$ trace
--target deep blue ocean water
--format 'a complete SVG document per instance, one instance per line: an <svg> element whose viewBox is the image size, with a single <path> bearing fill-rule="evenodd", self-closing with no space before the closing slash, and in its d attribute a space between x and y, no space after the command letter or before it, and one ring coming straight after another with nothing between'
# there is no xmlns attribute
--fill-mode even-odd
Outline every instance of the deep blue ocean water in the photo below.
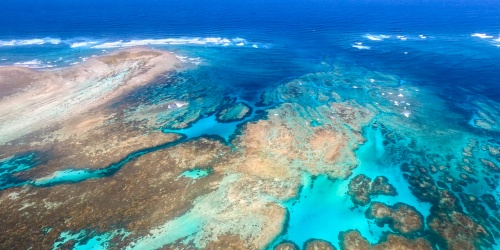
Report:
<svg viewBox="0 0 500 250"><path fill-rule="evenodd" d="M271 47L269 51L235 50L228 48L223 58L217 53L209 60L224 60L224 67L236 67L232 76L233 84L249 85L272 84L284 79L312 71L308 62L314 65L319 61L342 56L366 65L420 79L422 84L439 85L443 90L452 91L456 86L475 87L473 91L500 99L496 85L500 77L496 69L500 59L499 41L493 41L500 37L500 1L391 1L387 0L361 1L294 0L290 1L223 1L201 0L173 1L53 1L18 0L1 2L0 7L0 57L0 63L24 62L52 55L56 61L64 53L70 60L80 53L84 55L88 47L68 48L72 43L95 41L100 43L121 41L191 37L201 37L242 38L261 47ZM6 46L11 40L26 40L31 39L46 39L44 46ZM382 41L372 41L366 38L366 34L392 36ZM361 42L371 50L359 50L351 46L357 42ZM475 33L484 33L494 37L486 39L470 36ZM405 36L409 39L403 42L395 36ZM205 51L197 51L196 55L204 55ZM230 65L242 57L238 65ZM424 35L428 39L420 39L418 35Z"/></svg>
<svg viewBox="0 0 500 250"><path fill-rule="evenodd" d="M397 1L383 0L365 1L291 0L220 1L208 0L161 1L100 1L94 0L54 1L17 0L0 2L0 65L16 65L47 69L62 67L81 62L87 57L134 45L143 45L172 50L187 62L200 66L197 74L202 75L206 85L220 86L224 94L255 105L264 91L305 74L330 70L332 63L340 61L397 76L443 98L445 107L435 107L435 113L451 126L458 126L477 133L468 123L476 111L472 101L489 99L500 103L500 1ZM294 200L284 204L290 211L288 234L281 235L277 240L292 240L301 246L308 238L321 237L336 239L338 231L345 230L356 224L365 211L349 210L352 205L344 193L346 184L329 180L325 176L317 178L315 188L307 186L312 182L311 176L305 176L303 193L296 198L311 197L294 209L290 205ZM386 166L372 160L381 136L367 129L368 142L357 153L361 163L356 173L364 173L372 178L381 174L390 176L391 170L376 169ZM213 116L207 116L194 126L183 131L190 138L206 134L219 135L228 141L238 123L217 124ZM73 182L105 176L109 171L94 172L59 172L50 180L32 184L47 185L66 181ZM429 209L429 203L419 204L405 187L406 183L397 173L390 180L401 194L398 199L380 200L386 202L404 201L418 208L424 215ZM334 231L325 233L326 227L338 221L323 220L321 216L344 216L351 219ZM369 241L376 242L382 230L363 222L357 228L372 231ZM13 167L10 160L0 168L22 170L28 167L30 158L20 167ZM306 233L300 228L302 224L319 228ZM336 197L324 197L325 193L338 193ZM447 116L447 109L460 115ZM132 159L146 152L135 152ZM343 207L338 210L327 210L333 207ZM115 172L119 167L109 166ZM436 117L428 117L428 123ZM310 210L317 205L319 210Z"/></svg>

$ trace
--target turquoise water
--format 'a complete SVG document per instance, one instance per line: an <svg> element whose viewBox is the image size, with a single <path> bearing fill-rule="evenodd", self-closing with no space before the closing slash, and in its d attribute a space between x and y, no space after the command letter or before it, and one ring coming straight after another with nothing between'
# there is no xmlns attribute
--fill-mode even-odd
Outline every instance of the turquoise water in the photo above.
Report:
<svg viewBox="0 0 500 250"><path fill-rule="evenodd" d="M372 179L378 176L385 176L390 184L394 186L398 193L397 197L380 195L371 198L372 201L378 201L390 205L402 202L414 207L425 217L429 216L431 204L427 202L421 202L411 193L408 182L403 178L402 173L397 163L391 166L385 157L384 137L379 129L371 124L364 128L364 137L368 140L355 151L359 164L348 180L339 180L331 179L324 175L318 176L312 176L308 174L304 174L299 196L286 202L282 205L288 210L288 220L281 235L270 245L270 249L284 240L292 241L299 246L303 246L306 241L313 239L320 239L328 241L338 248L338 241L339 233L353 229L357 229L371 243L379 242L383 233L392 231L387 225L380 227L372 221L366 219L365 214L368 206L356 206L347 193L350 180L354 177L363 174Z"/></svg>
<svg viewBox="0 0 500 250"><path fill-rule="evenodd" d="M215 138L229 145L246 122L265 118L265 110L285 102L294 102L310 108L303 114L314 128L326 125L313 119L318 107L332 101L352 101L371 107L380 113L370 125L364 128L362 136L367 140L355 152L358 164L348 179L338 180L303 173L302 188L297 197L281 204L289 213L282 232L269 246L288 239L300 246L309 239L325 239L338 247L338 233L350 229L357 229L372 243L378 242L383 231L391 231L388 227L380 228L365 217L366 206L355 207L347 193L348 182L361 173L370 178L385 176L398 192L398 196L378 196L371 199L391 205L400 202L413 206L425 217L432 215L431 206L438 204L436 197L424 198L421 193L435 193L410 182L411 178L429 178L430 185L440 191L447 190L458 198L465 193L477 196L490 194L500 201L498 174L483 165L481 158L500 166L500 158L483 149L490 145L497 147L500 143L500 71L500 39L499 35L500 6L494 1L299 1L288 1L285 7L282 1L154 1L148 4L138 1L22 1L6 1L0 8L0 66L14 65L40 69L52 69L81 63L91 56L138 45L173 51L191 68L139 89L122 100L131 108L124 110L126 115L138 114L152 105L181 103L155 117L159 131L183 135L182 139L156 147L137 150L115 163L95 169L65 169L34 180L19 179L17 175L44 163L38 152L22 152L0 160L0 190L29 185L35 188L74 184L91 179L111 177L127 163L146 154L204 136ZM76 246L81 249L106 249L110 234L92 237L92 229L61 234L63 241L88 238ZM241 101L253 108L252 114L240 121L218 123L215 116L221 109ZM171 242L200 230L200 218L190 212L178 221L189 225L172 235L162 235L164 242ZM487 230L500 240L500 230L489 221L498 212L486 207L486 215L467 209L464 200L459 198L461 209L477 221L488 221ZM305 84L293 86L297 92L290 97L272 96L283 84L312 72ZM209 170L201 168L184 172L181 176L195 180L212 174ZM478 140L479 146L472 151L473 156L464 156L463 149L470 139ZM136 246L145 249L151 242L161 245L152 238ZM472 180L463 180L464 167L470 167L474 173L466 173ZM424 170L408 171L402 169L403 164ZM264 106L263 94L271 95ZM487 123L483 127L476 125L481 119ZM476 207L487 205L480 198ZM434 165L443 171L430 172ZM324 94L324 99L314 98L318 93ZM180 226L166 223L168 229Z"/></svg>
<svg viewBox="0 0 500 250"><path fill-rule="evenodd" d="M203 178L209 175L209 174L213 171L209 168L205 169L194 169L185 171L179 176L193 179L198 179Z"/></svg>
<svg viewBox="0 0 500 250"><path fill-rule="evenodd" d="M365 208L355 207L347 193L348 187L348 182L341 180L332 180L323 175L319 176L311 176L305 173L301 181L303 186L298 197L283 204L287 209L288 213L288 219L282 235L270 246L270 250L276 244L284 240L288 240L293 242L299 246L303 246L306 241L313 239L320 239L328 241L338 248L338 237L339 233L354 228L359 230L370 242L374 243L378 242L383 231L385 231L389 228L381 228L365 219Z"/></svg>
<svg viewBox="0 0 500 250"><path fill-rule="evenodd" d="M363 174L368 177L373 179L378 176L385 176L390 184L394 186L398 193L397 197L389 196L381 196L373 198L372 200L382 202L386 204L393 205L398 202L405 203L414 207L426 218L430 213L431 204L427 202L421 202L411 193L408 182L403 177L403 173L400 168L401 162L392 162L383 157L386 153L384 143L385 138L383 136L379 128L374 128L372 123L371 125L365 128L365 133L364 135L367 140L356 152L357 158L359 161L359 165L353 172L352 176L356 176L359 174Z"/></svg>
<svg viewBox="0 0 500 250"><path fill-rule="evenodd" d="M120 230L99 234L95 232L86 230L82 230L74 233L72 232L62 232L56 241L53 246L53 250L61 249L63 245L71 241L75 243L72 249L77 250L99 250L110 249L109 241L116 237L121 238L125 237L129 235L126 231Z"/></svg>
<svg viewBox="0 0 500 250"><path fill-rule="evenodd" d="M15 186L24 184L23 182L16 179L14 176L16 173L28 170L35 167L41 163L39 158L36 153L23 153L18 155L14 155L0 160L0 189L4 189Z"/></svg>
<svg viewBox="0 0 500 250"><path fill-rule="evenodd" d="M238 125L243 122L239 122L223 123L217 122L215 115L212 115L206 118L202 118L196 122L188 128L176 130L166 129L163 130L164 133L177 133L186 135L189 139L203 136L207 135L218 136L228 142L230 138L236 131Z"/></svg>

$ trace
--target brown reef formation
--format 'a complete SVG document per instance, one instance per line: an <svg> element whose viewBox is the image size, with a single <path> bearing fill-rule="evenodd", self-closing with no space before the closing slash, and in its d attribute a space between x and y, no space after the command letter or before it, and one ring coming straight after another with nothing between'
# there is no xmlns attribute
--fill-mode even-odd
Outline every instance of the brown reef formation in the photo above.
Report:
<svg viewBox="0 0 500 250"><path fill-rule="evenodd" d="M370 206L366 213L368 218L375 219L378 225L382 225L388 223L391 229L398 233L407 234L411 234L423 230L423 216L414 208L406 204L401 203L397 203L393 206L389 206L385 204L378 202L372 202Z"/></svg>
<svg viewBox="0 0 500 250"><path fill-rule="evenodd" d="M110 104L126 95L135 89L163 77L168 73L181 69L181 64L173 54L144 48L134 48L115 52L102 57L93 57L80 65L49 71L37 71L21 68L0 68L0 86L7 89L0 101L0 158L23 152L36 152L44 156L45 164L22 174L22 178L37 178L57 170L69 168L101 168L118 161L130 153L140 149L157 146L175 140L178 136L164 134L142 121L125 121L122 108L111 108Z"/></svg>
<svg viewBox="0 0 500 250"><path fill-rule="evenodd" d="M396 196L397 192L395 188L389 183L387 178L383 176L376 177L373 181L368 177L362 174L361 174L351 179L349 186L348 194L350 195L352 200L354 204L364 206L371 202L371 198L379 195Z"/></svg>
<svg viewBox="0 0 500 250"><path fill-rule="evenodd" d="M433 249L429 243L424 238L409 239L405 237L392 234L386 234L384 239L382 239L378 244L372 244L367 240L356 230L349 230L351 231L344 232L339 235L340 245L341 250L396 250L428 250Z"/></svg>
<svg viewBox="0 0 500 250"><path fill-rule="evenodd" d="M145 154L127 163L112 176L70 184L63 184L40 188L29 185L0 190L0 218L3 222L0 248L51 248L55 243L70 247L75 241L62 243L60 237L63 232L75 233L84 230L91 232L87 237L117 230L128 232L116 235L109 243L112 248L147 245L153 248L199 248L222 249L230 245L242 249L257 249L265 247L282 231L286 212L279 202L295 197L301 182L301 174L306 171L312 174L327 174L333 178L346 178L357 163L353 151L363 140L361 128L373 118L373 111L351 101L334 102L327 97L321 106L313 108L290 100L268 111L267 118L247 124L241 128L241 135L232 142L232 148L215 139L201 138ZM190 104L174 100L165 100L170 105L145 107L132 114L124 111L128 108L123 98L134 89L146 85L181 66L171 53L139 48L134 48L91 59L79 66L51 71L35 71L14 68L4 69L2 76L16 75L21 81L19 85L12 84L10 78L1 78L1 87L9 89L0 101L2 114L14 120L2 123L1 134L0 157L7 157L20 152L38 152L44 159L43 164L15 175L21 179L37 179L66 168L103 168L124 158L132 152L175 141L179 135L160 133L157 127L147 119L164 109L177 108ZM180 231L184 218L197 224L193 230L172 240L160 241L151 237ZM194 179L183 177L182 172L197 168L212 168L212 172L204 178ZM10 107L31 95L36 96L16 108L17 115L2 107ZM281 90L282 94L300 85L297 81ZM322 243L311 243L323 248Z"/></svg>
<svg viewBox="0 0 500 250"><path fill-rule="evenodd" d="M0 248L6 249L12 247L19 248L39 247L45 249L49 249L62 232L67 231L74 232L84 229L95 230L97 234L120 228L139 234L146 234L150 228L181 215L191 208L194 199L215 190L217 183L221 180L222 176L216 173L195 182L188 178L179 177L183 171L207 164L215 164L218 155L231 150L218 142L201 139L164 150L153 152L129 163L111 178L94 179L76 184L63 185L46 188L35 188L27 186L3 190L0 197L1 218L2 222L2 235L0 235ZM51 229L49 233L42 232L46 227ZM122 243L127 242L126 238Z"/></svg>
<svg viewBox="0 0 500 250"><path fill-rule="evenodd" d="M249 106L244 103L239 102L241 103L236 103L227 107L219 112L217 115L217 120L220 122L230 122L237 121L241 120L250 114L252 110Z"/></svg>
<svg viewBox="0 0 500 250"><path fill-rule="evenodd" d="M358 163L353 151L364 141L362 128L368 125L380 110L411 116L404 106L361 104L344 98L334 88L350 93L368 79L342 75L340 71L307 75L279 86L274 92L266 93L264 103L279 96L280 104L266 111L266 117L243 125L231 144L207 137L180 142L178 134L160 133L158 123L151 121L167 109L165 121L177 120L169 111L180 109L179 117L190 112L178 127L184 127L198 118L202 111L187 111L192 103L175 99L127 110L126 95L182 67L171 53L141 48L134 48L91 59L79 66L52 71L35 71L17 68L0 68L0 159L17 153L36 152L43 158L43 164L15 175L21 179L36 179L67 168L103 168L122 159L131 153L171 142L178 142L173 146L152 151L128 162L113 175L71 184L37 187L29 184L0 191L1 249L51 248L58 242L69 248L77 242L72 241L61 243L61 233L68 232L91 231L87 238L106 232L121 230L109 243L110 248L139 248L146 245L150 249L263 249L282 232L286 219L286 210L281 203L296 196L304 172L346 180ZM500 230L500 215L486 217L483 202L496 213L499 208L494 196L462 194L458 199L454 193L479 179L477 172L496 174L499 151L497 145L471 142L464 150L459 168L461 176L452 175L448 164L453 158L448 155L420 154L419 145L405 134L381 125L387 154L395 158L403 156L412 160L400 166L413 194L421 201L431 203L433 216L425 219L413 208L405 204L387 205L373 201L366 214L380 224L388 224L398 235L387 232L377 244L371 244L357 231L346 231L339 236L341 249L432 249L431 244L420 235L426 222L426 232L434 236L432 244L450 248L491 246L491 236L484 225L492 225ZM398 195L393 187L383 175L372 179L359 174L350 181L348 193L356 205L365 206L377 195ZM226 104L210 105L208 113L240 118L250 112L243 106L232 106L224 111L216 110ZM369 92L381 102L402 103L404 97L389 97L388 87L381 87ZM327 242L312 239L303 246L307 249L336 249ZM212 169L204 178L188 178L182 174L191 169ZM376 82L398 82L391 77L371 72L365 76ZM279 244L275 249L297 249L296 244ZM485 179L493 188L498 177L489 176ZM494 128L497 118L488 119L481 115ZM400 93L410 97L414 93L406 89ZM326 88L317 88L316 84L323 84ZM462 203L469 213L463 213Z"/></svg>
<svg viewBox="0 0 500 250"><path fill-rule="evenodd" d="M337 249L328 242L321 240L312 240L307 242L306 241L304 248L306 250L335 250Z"/></svg>

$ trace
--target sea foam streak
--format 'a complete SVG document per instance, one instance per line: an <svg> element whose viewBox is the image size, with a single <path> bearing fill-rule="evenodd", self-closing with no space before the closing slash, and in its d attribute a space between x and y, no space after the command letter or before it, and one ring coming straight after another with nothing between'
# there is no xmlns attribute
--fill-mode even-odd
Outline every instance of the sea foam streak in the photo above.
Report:
<svg viewBox="0 0 500 250"><path fill-rule="evenodd" d="M94 44L97 44L97 42L75 42L71 43L70 47L72 48L87 47Z"/></svg>
<svg viewBox="0 0 500 250"><path fill-rule="evenodd" d="M54 67L54 65L46 64L45 65L42 61L38 60L34 59L36 60L32 60L23 62L17 62L13 64L16 66L31 68L39 68L37 69L44 68L50 68Z"/></svg>
<svg viewBox="0 0 500 250"><path fill-rule="evenodd" d="M137 46L154 45L193 45L216 46L232 46L241 47L264 48L269 48L271 44L261 43L255 43L247 41L246 39L240 38L203 37L189 37L173 38L151 39L126 40L122 39L108 41L87 39L80 39L76 38L63 40L56 38L47 37L47 38L22 39L4 40L0 40L0 47L9 46L22 46L45 45L49 44L56 45L62 44L71 48L85 48L100 49L121 48Z"/></svg>
<svg viewBox="0 0 500 250"><path fill-rule="evenodd" d="M484 39L488 39L493 38L493 36L485 34L486 33L475 33L470 36L474 37L478 37Z"/></svg>
<svg viewBox="0 0 500 250"><path fill-rule="evenodd" d="M368 34L364 36L370 40L375 41L382 41L382 40L390 38L390 36L386 35L374 35Z"/></svg>
<svg viewBox="0 0 500 250"><path fill-rule="evenodd" d="M368 50L372 48L371 47L363 45L362 44L364 43L358 42L352 45L353 48L362 49Z"/></svg>
<svg viewBox="0 0 500 250"><path fill-rule="evenodd" d="M91 48L104 49L108 48L129 47L135 46L154 45L197 45L220 46L243 46L248 45L252 47L266 47L264 44L264 46L253 43L249 43L247 40L240 38L234 38L232 39L216 37L210 37L206 38L176 38L156 39L152 39L134 40L126 41L120 40L112 42L107 42L100 44L92 46Z"/></svg>
<svg viewBox="0 0 500 250"><path fill-rule="evenodd" d="M37 45L41 45L48 44L57 45L61 43L61 39L48 37L46 38L24 39L16 40L18 39L8 40L0 40L0 46L18 46Z"/></svg>

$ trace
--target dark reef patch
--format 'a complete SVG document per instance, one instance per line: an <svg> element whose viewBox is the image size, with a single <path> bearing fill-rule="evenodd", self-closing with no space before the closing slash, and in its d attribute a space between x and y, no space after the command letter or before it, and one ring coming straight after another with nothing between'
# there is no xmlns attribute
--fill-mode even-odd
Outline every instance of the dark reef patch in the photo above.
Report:
<svg viewBox="0 0 500 250"><path fill-rule="evenodd" d="M383 226L384 224L388 224L391 229L399 233L407 235L412 235L419 232L423 231L423 216L413 207L409 205L402 203L396 203L395 205L391 206L378 202L372 202L366 212L367 218L374 219L379 226Z"/></svg>
<svg viewBox="0 0 500 250"><path fill-rule="evenodd" d="M310 239L304 243L304 245L303 249L306 250L336 250L336 247L332 246L332 244L326 241L322 240L314 239Z"/></svg>
<svg viewBox="0 0 500 250"><path fill-rule="evenodd" d="M241 102L230 105L219 111L216 115L216 120L219 122L223 122L227 123L231 122L240 121L247 117L251 115L253 109L246 104Z"/></svg>
<svg viewBox="0 0 500 250"><path fill-rule="evenodd" d="M352 200L354 204L363 206L368 204L372 197L379 196L379 195L396 196L397 192L395 188L389 183L387 178L383 176L376 177L373 181L368 177L362 174L355 177L350 181L348 194L350 195Z"/></svg>
<svg viewBox="0 0 500 250"><path fill-rule="evenodd" d="M281 243L274 247L274 250L299 250L300 248L294 243L290 241L285 241Z"/></svg>
<svg viewBox="0 0 500 250"><path fill-rule="evenodd" d="M340 249L345 250L383 250L387 249L410 250L428 250L433 249L428 241L423 238L410 239L403 236L398 235L390 233L385 233L377 244L371 244L366 238L362 236L358 230L348 230L339 234Z"/></svg>

